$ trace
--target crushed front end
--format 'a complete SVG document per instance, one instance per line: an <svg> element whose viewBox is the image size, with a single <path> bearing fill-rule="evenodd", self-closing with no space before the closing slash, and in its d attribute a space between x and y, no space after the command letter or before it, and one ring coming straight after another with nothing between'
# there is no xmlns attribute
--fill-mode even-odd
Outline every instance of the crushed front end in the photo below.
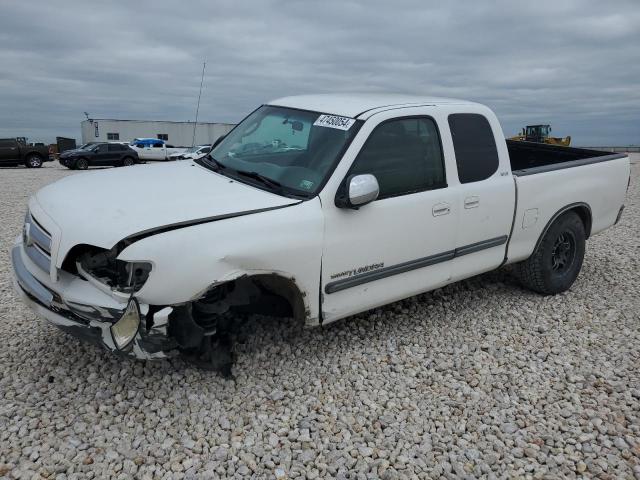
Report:
<svg viewBox="0 0 640 480"><path fill-rule="evenodd" d="M104 347L113 352L141 359L163 358L178 354L177 343L168 336L169 317L173 311L172 307L151 306L139 301L135 295L148 276L152 266L143 263L127 264L116 259L117 252L85 246L70 255L63 268L56 268L52 255L55 238L50 232L55 226L48 228L29 212L26 217L22 234L16 240L11 252L14 275L14 287L25 303L40 315L66 332L78 338Z"/></svg>

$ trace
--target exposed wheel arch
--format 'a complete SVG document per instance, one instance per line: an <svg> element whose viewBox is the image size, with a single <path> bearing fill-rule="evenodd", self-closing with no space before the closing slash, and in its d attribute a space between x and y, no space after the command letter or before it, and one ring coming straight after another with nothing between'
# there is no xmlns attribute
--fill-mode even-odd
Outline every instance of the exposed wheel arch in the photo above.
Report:
<svg viewBox="0 0 640 480"><path fill-rule="evenodd" d="M286 300L290 307L292 316L295 320L302 323L306 323L309 316L309 312L305 303L305 294L299 288L294 279L286 277L274 273L272 274L260 274L248 277L253 283L274 295L282 298Z"/></svg>
<svg viewBox="0 0 640 480"><path fill-rule="evenodd" d="M234 357L233 352L234 334L245 319L244 314L263 314L275 317L293 317L296 322L306 323L309 316L305 303L305 294L299 288L294 279L273 273L265 274L243 275L222 283L214 285L196 300L172 307L167 332L176 343L179 349L186 358L204 368L216 370L226 376L230 375Z"/></svg>
<svg viewBox="0 0 640 480"><path fill-rule="evenodd" d="M173 335L182 346L191 346L193 342L198 342L200 337L220 329L221 322L225 325L224 330L230 329L228 313L244 315L259 314L275 317L290 318L304 326L308 321L310 314L305 302L305 294L299 288L294 279L274 273L262 273L253 275L244 274L230 280L213 285L197 298L189 302L174 307L175 313L172 317L173 321Z"/></svg>
<svg viewBox="0 0 640 480"><path fill-rule="evenodd" d="M242 307L243 311L250 313L263 313L260 307L264 305L259 302L253 304L257 294L278 297L285 300L290 309L289 315L279 315L268 312L274 316L291 316L298 322L306 323L309 315L305 300L305 295L298 286L294 279L276 273L243 274L233 279L214 286L205 292L203 296L195 302L216 298L220 301L231 296L231 292L234 292L232 301L234 307ZM247 295L240 295L238 290L247 290ZM256 309L252 310L253 305Z"/></svg>

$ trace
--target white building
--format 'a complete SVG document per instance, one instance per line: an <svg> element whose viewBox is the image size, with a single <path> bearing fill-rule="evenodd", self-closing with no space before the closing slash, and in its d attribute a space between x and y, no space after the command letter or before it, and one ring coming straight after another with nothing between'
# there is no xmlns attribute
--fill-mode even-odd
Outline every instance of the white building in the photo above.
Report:
<svg viewBox="0 0 640 480"><path fill-rule="evenodd" d="M192 146L194 122L155 121L104 119L89 119L81 122L82 143L109 141L129 142L136 138L156 138L161 139L174 146ZM218 137L226 134L233 128L234 124L218 123L197 123L194 145L213 143Z"/></svg>

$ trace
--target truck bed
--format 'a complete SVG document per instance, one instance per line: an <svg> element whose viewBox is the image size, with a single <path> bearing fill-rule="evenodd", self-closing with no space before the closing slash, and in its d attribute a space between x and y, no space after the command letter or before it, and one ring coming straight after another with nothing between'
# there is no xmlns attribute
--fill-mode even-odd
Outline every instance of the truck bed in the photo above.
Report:
<svg viewBox="0 0 640 480"><path fill-rule="evenodd" d="M516 187L516 208L512 232L508 244L508 263L524 260L530 256L546 228L557 215L568 208L579 208L585 218L587 238L613 225L617 219L624 201L630 170L629 161L626 155L593 150L507 140L507 144Z"/></svg>
<svg viewBox="0 0 640 480"><path fill-rule="evenodd" d="M506 140L513 175L522 176L591 164L625 157L627 154L619 153L612 154L609 152L578 148L511 140Z"/></svg>

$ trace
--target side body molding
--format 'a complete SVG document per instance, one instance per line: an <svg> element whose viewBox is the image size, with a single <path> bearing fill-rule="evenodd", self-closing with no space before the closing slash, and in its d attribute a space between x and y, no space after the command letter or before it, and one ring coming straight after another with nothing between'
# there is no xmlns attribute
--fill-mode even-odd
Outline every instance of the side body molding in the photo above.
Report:
<svg viewBox="0 0 640 480"><path fill-rule="evenodd" d="M434 255L405 262L362 274L328 283L325 287L325 293L329 294L337 292L353 287L413 270L426 267L450 260L486 249L491 248L505 244L509 237L505 235L461 247L454 250L444 252Z"/></svg>

